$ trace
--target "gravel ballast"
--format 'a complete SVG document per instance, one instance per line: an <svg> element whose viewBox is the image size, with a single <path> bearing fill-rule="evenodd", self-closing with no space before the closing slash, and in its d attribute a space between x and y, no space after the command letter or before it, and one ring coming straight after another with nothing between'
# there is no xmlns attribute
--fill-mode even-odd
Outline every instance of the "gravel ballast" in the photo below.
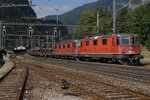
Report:
<svg viewBox="0 0 150 100"><path fill-rule="evenodd" d="M30 59L30 60L25 59L27 60L25 61L31 61L29 62L35 63L39 65L43 65L53 68L59 68L57 69L65 72L70 73L77 75L84 76L84 77L89 76L98 81L109 84L119 87L127 89L133 91L140 93L145 94L150 96L150 87L149 83L140 82L132 80L122 78L109 76L101 74L97 74L84 71L74 69L63 67L63 64L62 66L52 65L54 64L43 63L43 62L41 63L37 61L34 60L34 61Z"/></svg>

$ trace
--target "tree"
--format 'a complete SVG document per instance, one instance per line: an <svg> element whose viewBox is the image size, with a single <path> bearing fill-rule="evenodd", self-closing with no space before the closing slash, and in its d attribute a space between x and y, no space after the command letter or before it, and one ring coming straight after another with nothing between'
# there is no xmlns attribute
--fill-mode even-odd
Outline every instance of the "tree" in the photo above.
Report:
<svg viewBox="0 0 150 100"><path fill-rule="evenodd" d="M132 25L133 25L133 21L134 17L131 13L131 10L130 12L126 6L125 8L121 9L118 14L116 20L116 30L120 33L129 33Z"/></svg>
<svg viewBox="0 0 150 100"><path fill-rule="evenodd" d="M145 46L150 50L150 44L149 46L150 42L150 6L141 6L136 9L134 14L135 18L134 23L135 21L135 25L133 26L131 31L134 33L138 34L140 36L141 44Z"/></svg>
<svg viewBox="0 0 150 100"><path fill-rule="evenodd" d="M112 22L111 16L111 12L110 11L106 12L104 8L105 7L98 7L98 8L94 10L89 10L91 9L86 10L82 15L79 21L79 24L82 25L87 25L96 26L97 22L97 13L99 13L99 33L97 33L97 27L91 27L85 28L86 27L82 28L84 27L81 28L81 27L77 29L76 33L72 36L75 38L82 38L89 37L93 35L104 33L112 31L111 30L111 26L110 26Z"/></svg>

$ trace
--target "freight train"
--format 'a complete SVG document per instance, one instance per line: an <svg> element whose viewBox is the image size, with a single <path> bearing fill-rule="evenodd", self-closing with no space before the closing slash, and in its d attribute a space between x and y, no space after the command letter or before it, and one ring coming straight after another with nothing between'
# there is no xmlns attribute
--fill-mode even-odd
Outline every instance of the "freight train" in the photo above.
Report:
<svg viewBox="0 0 150 100"><path fill-rule="evenodd" d="M26 47L20 46L18 47L13 49L13 52L16 54L25 54L26 52Z"/></svg>
<svg viewBox="0 0 150 100"><path fill-rule="evenodd" d="M48 53L44 53L43 51L42 49L35 53L35 50L31 50L30 53L31 55L36 55L41 56L39 55L45 56L50 56L56 58L63 58L74 59L87 60L92 61L93 59L97 59L101 61L102 62L106 62L111 60L113 62L117 62L121 64L137 65L140 64L140 59L144 58L143 57L141 54L141 52L139 42L139 38L137 34L107 34L109 35L104 35L96 36L78 40L74 40L64 41L54 44L52 49L48 49L44 51ZM34 51L34 54L33 53Z"/></svg>

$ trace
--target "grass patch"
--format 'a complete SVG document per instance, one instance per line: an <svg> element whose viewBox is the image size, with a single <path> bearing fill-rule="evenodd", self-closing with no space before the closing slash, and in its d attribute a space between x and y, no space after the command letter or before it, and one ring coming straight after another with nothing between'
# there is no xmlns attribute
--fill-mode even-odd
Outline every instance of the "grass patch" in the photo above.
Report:
<svg viewBox="0 0 150 100"><path fill-rule="evenodd" d="M145 58L149 58L150 60L150 51L147 50L145 46L141 46L141 53L144 57Z"/></svg>

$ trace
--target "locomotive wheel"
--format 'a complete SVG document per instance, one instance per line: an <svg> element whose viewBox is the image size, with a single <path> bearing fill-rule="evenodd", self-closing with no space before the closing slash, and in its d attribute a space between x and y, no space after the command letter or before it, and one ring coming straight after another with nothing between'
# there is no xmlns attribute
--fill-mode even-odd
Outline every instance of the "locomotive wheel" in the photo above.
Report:
<svg viewBox="0 0 150 100"><path fill-rule="evenodd" d="M126 64L122 59L118 59L118 62L123 65L124 64Z"/></svg>
<svg viewBox="0 0 150 100"><path fill-rule="evenodd" d="M81 58L82 61L86 61L85 60L84 56L83 58Z"/></svg>
<svg viewBox="0 0 150 100"><path fill-rule="evenodd" d="M92 62L94 60L92 58L88 58L88 61Z"/></svg>
<svg viewBox="0 0 150 100"><path fill-rule="evenodd" d="M108 59L106 58L101 58L101 62L103 63L107 63Z"/></svg>
<svg viewBox="0 0 150 100"><path fill-rule="evenodd" d="M137 60L133 60L133 64L139 66L141 65L140 60L138 58Z"/></svg>

